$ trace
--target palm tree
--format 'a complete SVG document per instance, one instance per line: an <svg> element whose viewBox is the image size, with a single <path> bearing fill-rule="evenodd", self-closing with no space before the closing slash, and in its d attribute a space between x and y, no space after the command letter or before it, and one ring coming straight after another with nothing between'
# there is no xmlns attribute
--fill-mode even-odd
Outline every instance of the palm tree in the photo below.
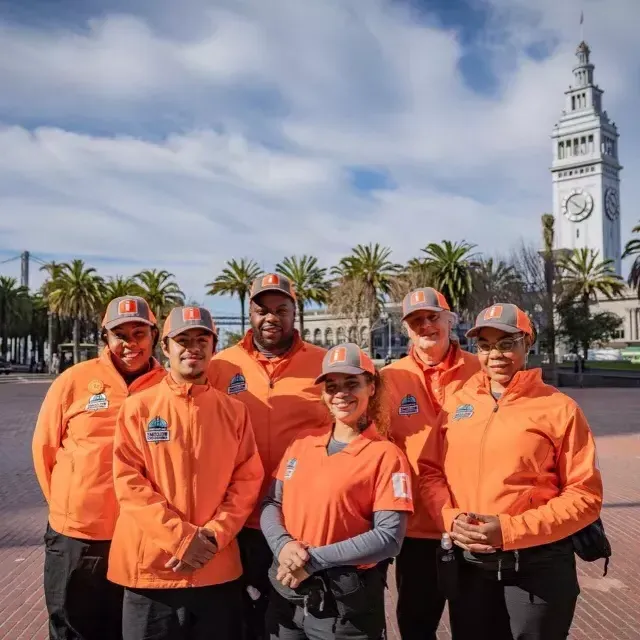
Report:
<svg viewBox="0 0 640 640"><path fill-rule="evenodd" d="M337 266L332 269L332 274L338 278L340 283L348 288L354 285L353 291L357 293L357 299L350 302L358 317L362 313L367 315L369 323L369 341L368 345L370 356L373 352L373 344L372 335L375 321L378 317L384 304L385 298L392 290L394 280L402 270L402 266L390 261L391 249L377 244L370 243L366 245L358 244L349 256L344 257Z"/></svg>
<svg viewBox="0 0 640 640"><path fill-rule="evenodd" d="M548 348L549 365L551 372L551 383L557 387L556 348L555 311L554 300L555 286L557 267L557 263L554 253L555 231L555 217L551 214L543 214L541 217L543 241L543 245L542 258L544 266L545 296L545 313L547 321L546 334L546 340Z"/></svg>
<svg viewBox="0 0 640 640"><path fill-rule="evenodd" d="M16 278L0 276L0 333L2 340L2 357L6 359L8 344L8 334L9 324L13 319L23 308L23 304L28 298L28 288L18 285Z"/></svg>
<svg viewBox="0 0 640 640"><path fill-rule="evenodd" d="M52 360L53 354L57 346L57 341L59 337L59 321L57 315L51 307L49 299L51 291L55 290L57 280L60 276L62 271L62 264L52 261L40 267L40 271L47 271L47 277L41 288L41 293L48 310L48 320L47 339L49 351L48 366L48 371L52 371Z"/></svg>
<svg viewBox="0 0 640 640"><path fill-rule="evenodd" d="M87 268L83 260L76 259L69 263L62 264L59 276L53 284L53 290L49 292L49 306L56 314L73 319L73 347L74 363L79 363L81 321L93 320L100 309L103 297L103 281L94 268Z"/></svg>
<svg viewBox="0 0 640 640"><path fill-rule="evenodd" d="M250 293L251 287L254 280L264 272L255 261L242 258L238 261L234 259L227 262L226 266L213 282L207 284L208 290L206 295L221 295L238 296L240 301L241 313L241 326L242 334L245 334L246 314L245 306L247 297Z"/></svg>
<svg viewBox="0 0 640 640"><path fill-rule="evenodd" d="M621 277L615 273L613 260L600 260L598 252L587 248L575 249L572 254L561 259L559 263L561 274L561 281L566 299L579 299L587 313L591 301L596 302L598 293L610 299L621 294L624 289L624 283Z"/></svg>
<svg viewBox="0 0 640 640"><path fill-rule="evenodd" d="M523 287L522 280L514 265L510 265L502 260L494 260L494 258L480 259L474 266L472 273L473 287L472 295L474 311L476 313L485 308L502 300L513 300L518 297Z"/></svg>
<svg viewBox="0 0 640 640"><path fill-rule="evenodd" d="M458 311L463 309L473 290L472 272L476 255L471 252L476 246L464 241L454 243L445 239L441 244L431 243L421 250L426 254L426 263L433 275L434 287L442 292L454 310Z"/></svg>
<svg viewBox="0 0 640 640"><path fill-rule="evenodd" d="M627 243L622 258L624 258L635 255L636 256L629 275L628 280L629 285L636 289L639 299L640 297L640 238L632 238ZM635 233L640 234L640 224L633 228L632 232Z"/></svg>
<svg viewBox="0 0 640 640"><path fill-rule="evenodd" d="M146 300L159 323L166 317L172 307L184 304L184 294L177 283L173 279L175 275L165 270L150 269L142 271L134 276L138 285L137 294L142 296ZM125 287L125 282L123 279L120 284ZM124 295L132 295L128 293Z"/></svg>
<svg viewBox="0 0 640 640"><path fill-rule="evenodd" d="M145 296L140 284L132 277L115 276L108 279L105 283L104 289L103 310L104 311L109 302L116 298L128 296Z"/></svg>
<svg viewBox="0 0 640 640"><path fill-rule="evenodd" d="M433 275L430 268L425 259L413 257L409 260L401 272L395 277L391 288L390 295L391 301L400 302L411 291L420 288L432 286L433 282Z"/></svg>
<svg viewBox="0 0 640 640"><path fill-rule="evenodd" d="M304 307L309 303L326 304L329 298L330 286L326 279L327 269L318 266L318 259L313 256L303 255L300 259L296 256L287 257L275 266L275 271L289 279L295 290L299 322L300 335L304 335Z"/></svg>

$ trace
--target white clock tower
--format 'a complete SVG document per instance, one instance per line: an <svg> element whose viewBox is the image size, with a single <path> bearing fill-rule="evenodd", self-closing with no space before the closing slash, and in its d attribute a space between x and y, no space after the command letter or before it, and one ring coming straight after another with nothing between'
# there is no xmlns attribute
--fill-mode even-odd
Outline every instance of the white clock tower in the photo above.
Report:
<svg viewBox="0 0 640 640"><path fill-rule="evenodd" d="M566 102L562 115L553 132L553 163L551 168L553 179L553 210L556 221L555 230L556 249L576 249L585 247L597 251L601 259L613 259L616 273L621 274L621 243L619 193L619 173L622 168L618 161L618 129L602 108L602 91L594 82L593 74L594 68L589 59L590 49L583 40L576 50L577 63L573 70L574 84L565 92Z"/></svg>

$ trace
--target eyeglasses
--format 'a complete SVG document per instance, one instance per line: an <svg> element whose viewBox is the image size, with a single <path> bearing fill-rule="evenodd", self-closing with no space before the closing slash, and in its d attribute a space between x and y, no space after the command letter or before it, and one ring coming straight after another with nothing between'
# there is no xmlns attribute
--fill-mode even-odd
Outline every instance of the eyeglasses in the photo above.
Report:
<svg viewBox="0 0 640 640"><path fill-rule="evenodd" d="M513 338L510 337L504 338L494 343L483 341L477 343L477 348L480 353L487 354L496 349L501 353L511 352L519 341L524 340L525 336L521 334L521 336Z"/></svg>

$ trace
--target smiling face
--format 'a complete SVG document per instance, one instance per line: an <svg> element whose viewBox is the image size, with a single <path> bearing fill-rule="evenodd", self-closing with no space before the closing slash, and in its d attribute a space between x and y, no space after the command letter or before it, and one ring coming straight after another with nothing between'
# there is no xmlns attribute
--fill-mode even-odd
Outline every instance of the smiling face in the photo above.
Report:
<svg viewBox="0 0 640 640"><path fill-rule="evenodd" d="M163 351L169 360L171 373L177 382L202 383L206 378L206 371L213 354L215 346L215 339L212 333L201 328L187 329L172 338L167 338L163 343Z"/></svg>
<svg viewBox="0 0 640 640"><path fill-rule="evenodd" d="M295 317L295 305L292 299L284 294L275 292L265 292L254 299L250 304L250 322L254 332L254 337L259 345L270 351L275 351L290 344L293 337Z"/></svg>
<svg viewBox="0 0 640 640"><path fill-rule="evenodd" d="M448 349L452 324L451 314L446 311L437 312L439 311L420 310L414 312L406 318L405 323L410 340L415 347L426 354L440 352L444 355Z"/></svg>
<svg viewBox="0 0 640 640"><path fill-rule="evenodd" d="M513 334L494 328L485 327L479 331L477 343L478 347L478 356L481 367L492 381L503 387L507 386L515 374L524 368L528 351L530 347L530 340L526 335L521 333Z"/></svg>
<svg viewBox="0 0 640 640"><path fill-rule="evenodd" d="M336 420L355 428L362 417L366 414L369 402L375 391L375 385L363 374L329 373L324 380L323 400Z"/></svg>
<svg viewBox="0 0 640 640"><path fill-rule="evenodd" d="M106 331L106 341L116 367L120 372L126 375L133 375L146 369L153 352L154 334L152 327L145 323L139 322L128 322Z"/></svg>

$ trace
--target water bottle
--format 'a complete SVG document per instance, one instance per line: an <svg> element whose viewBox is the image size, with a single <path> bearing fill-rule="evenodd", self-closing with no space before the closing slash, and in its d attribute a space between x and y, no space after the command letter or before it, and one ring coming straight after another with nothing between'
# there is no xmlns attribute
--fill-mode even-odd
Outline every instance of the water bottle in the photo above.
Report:
<svg viewBox="0 0 640 640"><path fill-rule="evenodd" d="M450 534L443 532L440 546L437 551L437 562L438 584L441 592L448 600L456 597L458 588L459 572L459 563Z"/></svg>

